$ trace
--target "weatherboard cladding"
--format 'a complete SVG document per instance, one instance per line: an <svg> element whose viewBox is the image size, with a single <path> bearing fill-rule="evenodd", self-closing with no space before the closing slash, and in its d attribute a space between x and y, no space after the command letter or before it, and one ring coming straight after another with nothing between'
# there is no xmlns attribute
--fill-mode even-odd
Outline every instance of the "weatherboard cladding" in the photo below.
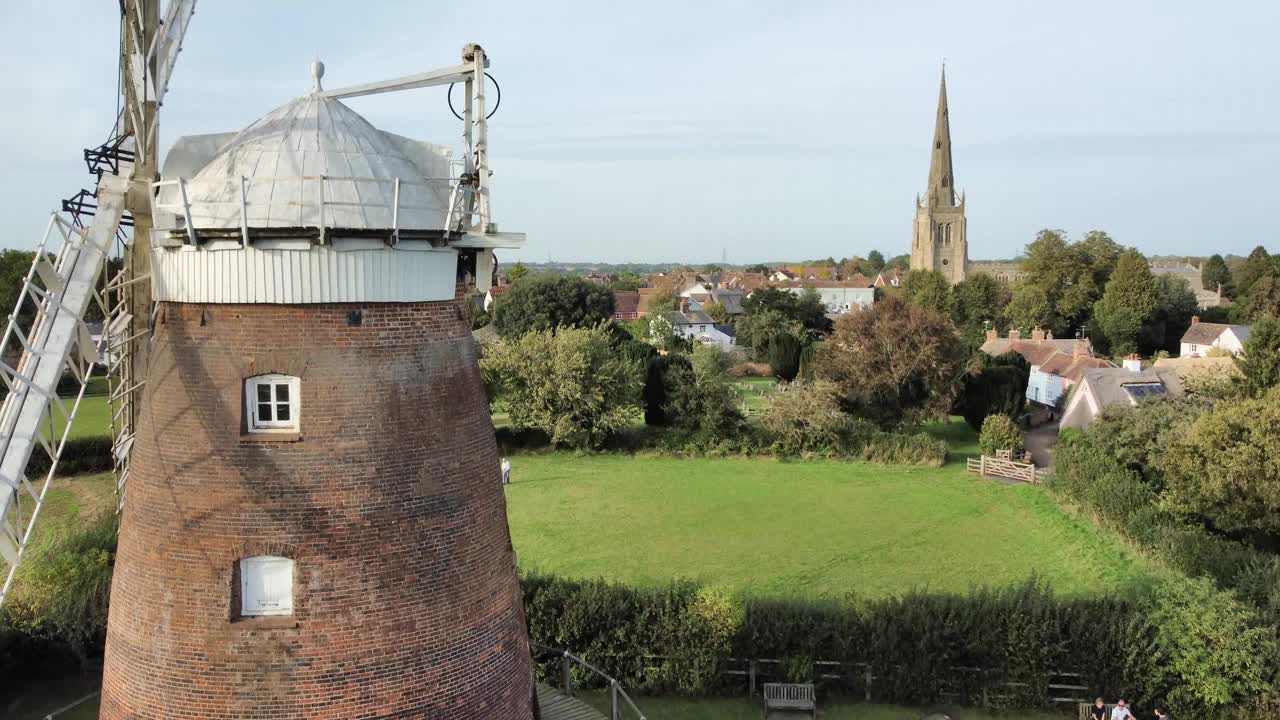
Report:
<svg viewBox="0 0 1280 720"><path fill-rule="evenodd" d="M305 304L339 302L409 302L451 300L455 296L457 253L453 250L411 250L390 248L375 240L379 249L344 251L331 246L311 246L306 250L261 249L253 246L228 250L153 249L154 294L156 300L181 302ZM424 241L411 244L429 247ZM410 244L403 241L397 248Z"/></svg>

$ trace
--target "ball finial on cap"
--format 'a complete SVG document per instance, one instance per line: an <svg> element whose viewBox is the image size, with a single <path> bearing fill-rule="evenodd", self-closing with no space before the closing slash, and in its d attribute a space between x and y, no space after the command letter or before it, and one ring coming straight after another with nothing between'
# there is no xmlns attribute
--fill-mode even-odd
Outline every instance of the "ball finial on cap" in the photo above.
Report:
<svg viewBox="0 0 1280 720"><path fill-rule="evenodd" d="M323 90L321 82L324 75L325 69L324 63L317 59L311 63L310 67L311 75L313 79L313 92L320 92Z"/></svg>

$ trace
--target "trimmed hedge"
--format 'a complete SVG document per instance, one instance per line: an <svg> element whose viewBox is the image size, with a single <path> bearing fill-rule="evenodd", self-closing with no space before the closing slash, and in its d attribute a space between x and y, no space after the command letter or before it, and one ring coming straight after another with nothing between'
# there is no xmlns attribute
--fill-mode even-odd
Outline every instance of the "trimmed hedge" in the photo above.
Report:
<svg viewBox="0 0 1280 720"><path fill-rule="evenodd" d="M112 439L108 436L90 437L68 439L64 446L58 469L58 476L68 476L89 473L96 473L110 471L115 467L112 452ZM48 455L38 447L32 454L27 466L26 473L31 478L42 476L48 471L50 463Z"/></svg>
<svg viewBox="0 0 1280 720"><path fill-rule="evenodd" d="M743 692L747 679L722 670L743 667L743 658L777 661L759 664L762 680L817 681L823 693L860 696L867 688L863 679L866 665L873 675L870 691L874 701L916 705L947 701L1020 708L1045 707L1056 692L1048 686L1060 672L1080 673L1071 683L1087 686L1086 695L1122 696L1144 707L1171 701L1176 712L1204 718L1246 699L1269 695L1275 633L1230 594L1182 577L1170 580L1133 599L1059 597L1034 579L1019 587L977 590L967 595L914 592L901 597L869 601L816 602L788 599L735 600L689 583L675 583L665 588L643 589L597 580L570 580L531 573L522 582L531 640L544 646L571 650L622 682L629 690L650 693ZM539 678L556 683L560 666L551 660L538 666ZM1202 624L1208 616L1223 618L1209 634ZM575 681L594 682L584 674Z"/></svg>

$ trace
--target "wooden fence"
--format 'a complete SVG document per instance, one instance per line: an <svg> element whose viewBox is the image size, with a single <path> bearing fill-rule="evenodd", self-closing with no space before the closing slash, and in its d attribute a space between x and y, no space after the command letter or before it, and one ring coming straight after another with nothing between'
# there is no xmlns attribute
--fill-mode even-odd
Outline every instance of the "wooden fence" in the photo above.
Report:
<svg viewBox="0 0 1280 720"><path fill-rule="evenodd" d="M982 455L978 458L969 458L966 462L968 470L985 478L990 477L1001 477L1034 484L1042 482L1049 472L1048 468L1036 468L1034 464L1015 461L1010 459Z"/></svg>

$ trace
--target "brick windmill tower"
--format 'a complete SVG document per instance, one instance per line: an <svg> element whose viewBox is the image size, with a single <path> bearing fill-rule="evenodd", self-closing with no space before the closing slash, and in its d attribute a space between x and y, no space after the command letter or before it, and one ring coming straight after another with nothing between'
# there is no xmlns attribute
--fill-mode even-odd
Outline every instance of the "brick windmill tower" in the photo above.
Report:
<svg viewBox="0 0 1280 720"><path fill-rule="evenodd" d="M322 88L323 65L313 65L313 91L269 113L240 132L181 138L168 155L155 188L151 262L156 305L145 391L136 422L108 627L101 715L106 720L149 718L532 718L531 666L493 434L469 326L460 303L466 285L487 289L495 248L520 246L523 236L498 232L490 208L485 53L468 44L459 66L330 92ZM454 83L462 88L464 156L455 164L447 149L380 131L340 100L360 95Z"/></svg>

